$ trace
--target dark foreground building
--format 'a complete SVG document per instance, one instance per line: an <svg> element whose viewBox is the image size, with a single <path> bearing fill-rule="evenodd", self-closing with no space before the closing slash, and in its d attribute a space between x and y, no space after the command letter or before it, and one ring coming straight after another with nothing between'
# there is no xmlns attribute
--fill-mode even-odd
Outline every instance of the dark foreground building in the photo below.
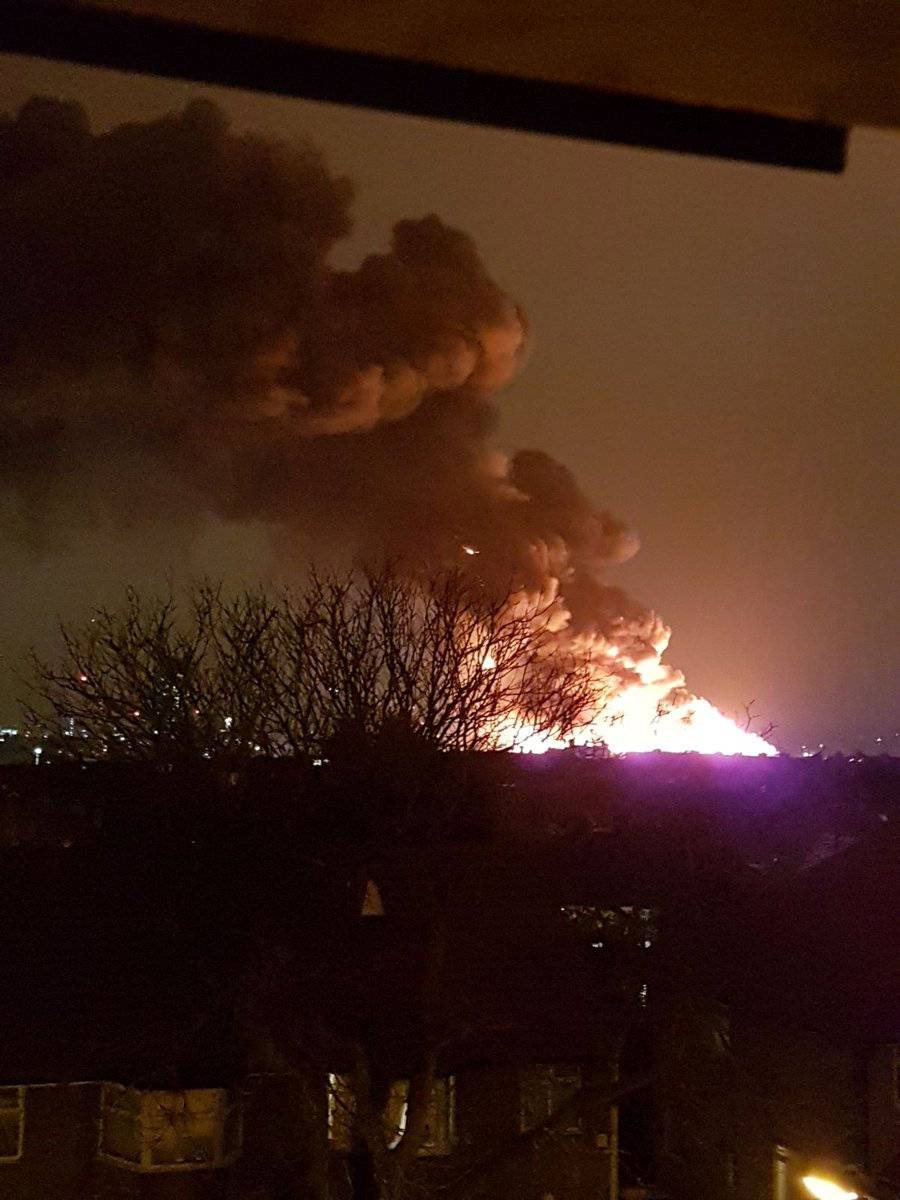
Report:
<svg viewBox="0 0 900 1200"><path fill-rule="evenodd" d="M586 1200L670 1196L675 1200L800 1200L804 1173L823 1174L851 1192L893 1200L900 1184L900 773L895 762L809 761L733 762L659 757L621 762L560 755L537 760L487 756L455 768L439 811L453 819L398 825L377 809L386 836L349 834L345 788L334 787L326 766L263 764L225 778L112 766L6 768L0 777L4 951L0 965L0 1199L105 1200L138 1198L276 1200L374 1195L358 1139L360 1070L373 1077L389 1151L404 1135L409 1081L429 1055L431 1098L404 1194L453 1200Z"/></svg>

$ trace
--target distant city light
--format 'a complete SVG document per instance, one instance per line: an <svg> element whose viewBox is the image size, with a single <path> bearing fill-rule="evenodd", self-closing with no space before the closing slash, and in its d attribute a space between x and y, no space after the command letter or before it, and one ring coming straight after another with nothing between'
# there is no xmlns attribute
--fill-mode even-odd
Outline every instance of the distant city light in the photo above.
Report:
<svg viewBox="0 0 900 1200"><path fill-rule="evenodd" d="M463 545L462 548L465 553L470 556L476 556L481 552L476 548L469 545Z"/></svg>

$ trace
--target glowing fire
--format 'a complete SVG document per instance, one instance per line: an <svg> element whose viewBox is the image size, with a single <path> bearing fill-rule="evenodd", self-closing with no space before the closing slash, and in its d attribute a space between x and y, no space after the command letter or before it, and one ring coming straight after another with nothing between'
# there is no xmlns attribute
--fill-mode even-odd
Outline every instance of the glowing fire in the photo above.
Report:
<svg viewBox="0 0 900 1200"><path fill-rule="evenodd" d="M581 746L604 745L614 754L640 753L653 751L750 756L775 756L778 750L760 735L743 728L702 697L688 697L683 704L658 712L652 691L639 686L625 692L610 702L596 718L568 739L537 731L526 722L518 720L514 714L500 722L494 731L497 747L535 754L572 745Z"/></svg>
<svg viewBox="0 0 900 1200"><path fill-rule="evenodd" d="M759 735L738 725L705 699L692 696L673 708L657 712L645 689L637 688L624 694L612 707L612 712L596 732L614 754L658 750L666 752L756 756L777 754L776 748ZM590 744L592 739L588 737L583 744Z"/></svg>
<svg viewBox="0 0 900 1200"><path fill-rule="evenodd" d="M625 662L634 678L616 690L591 723L574 738L576 743L587 745L603 742L616 754L652 751L755 756L777 754L777 749L761 736L728 717L706 699L695 696L685 689L683 675L661 660L668 641L668 629L657 644L656 653L638 662Z"/></svg>
<svg viewBox="0 0 900 1200"><path fill-rule="evenodd" d="M683 674L662 660L672 631L651 613L643 626L621 622L605 637L598 634L572 637L568 647L573 654L585 656L597 678L597 698L594 711L587 713L580 727L566 738L536 728L514 713L497 722L491 734L495 746L524 753L540 753L568 746L606 746L612 754L654 752L715 754L733 756L777 756L778 750L766 738L725 715L709 701L688 691ZM569 614L560 609L557 618L563 631ZM490 653L483 659L483 670L496 666Z"/></svg>

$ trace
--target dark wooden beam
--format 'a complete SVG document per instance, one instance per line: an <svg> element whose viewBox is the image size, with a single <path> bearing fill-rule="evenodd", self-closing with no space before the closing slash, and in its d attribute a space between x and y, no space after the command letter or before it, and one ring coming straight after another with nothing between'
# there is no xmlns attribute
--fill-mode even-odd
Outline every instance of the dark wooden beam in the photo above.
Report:
<svg viewBox="0 0 900 1200"><path fill-rule="evenodd" d="M843 170L847 132L838 126L745 111L678 103L588 87L387 57L276 38L251 35L127 12L38 0L6 0L0 12L0 48L12 52L382 110L646 148L832 172Z"/></svg>

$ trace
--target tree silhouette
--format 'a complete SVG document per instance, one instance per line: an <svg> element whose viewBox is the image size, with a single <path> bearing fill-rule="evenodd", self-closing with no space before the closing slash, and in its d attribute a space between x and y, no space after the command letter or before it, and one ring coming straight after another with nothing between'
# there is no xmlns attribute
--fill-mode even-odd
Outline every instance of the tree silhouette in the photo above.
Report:
<svg viewBox="0 0 900 1200"><path fill-rule="evenodd" d="M460 571L417 577L392 565L338 575L312 573L303 587L271 594L251 589L229 597L222 586L208 583L193 587L183 596L151 599L129 590L120 609L99 609L83 625L61 627L62 654L58 663L31 657L33 700L27 707L27 722L52 754L85 759L121 759L173 764L208 761L232 766L255 756L301 755L319 757L347 729L371 739L386 729L406 727L435 749L469 751L498 747L515 749L534 737L566 738L602 699L603 685L587 660L569 655L547 626L552 604L522 593L494 595Z"/></svg>

